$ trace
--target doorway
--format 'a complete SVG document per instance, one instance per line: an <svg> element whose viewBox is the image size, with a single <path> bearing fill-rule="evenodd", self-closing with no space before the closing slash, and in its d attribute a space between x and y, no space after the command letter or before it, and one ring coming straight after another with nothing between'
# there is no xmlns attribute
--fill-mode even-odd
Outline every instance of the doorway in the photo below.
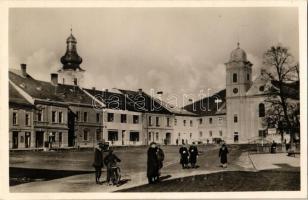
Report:
<svg viewBox="0 0 308 200"><path fill-rule="evenodd" d="M36 148L42 148L43 147L44 139L44 132L42 131L37 131L36 134Z"/></svg>
<svg viewBox="0 0 308 200"><path fill-rule="evenodd" d="M25 135L25 148L30 148L31 144L31 133L30 132L26 132Z"/></svg>
<svg viewBox="0 0 308 200"><path fill-rule="evenodd" d="M17 131L13 131L13 144L12 148L14 149L18 148L18 142L19 144L18 136L18 132Z"/></svg>
<svg viewBox="0 0 308 200"><path fill-rule="evenodd" d="M171 133L167 132L169 133L166 133L165 143L166 145L170 145L171 143Z"/></svg>

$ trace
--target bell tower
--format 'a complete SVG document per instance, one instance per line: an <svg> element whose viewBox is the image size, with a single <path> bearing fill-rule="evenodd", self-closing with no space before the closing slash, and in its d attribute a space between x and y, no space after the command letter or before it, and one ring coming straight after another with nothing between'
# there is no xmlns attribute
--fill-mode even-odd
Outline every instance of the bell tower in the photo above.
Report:
<svg viewBox="0 0 308 200"><path fill-rule="evenodd" d="M80 65L82 62L82 58L78 55L77 50L77 41L75 37L74 37L72 33L72 29L71 28L71 33L69 37L67 38L66 43L66 52L64 56L62 56L60 60L63 66L62 66L60 70L58 70L59 76L59 83L70 85L75 85L82 86L83 84L83 78L85 70L80 67Z"/></svg>
<svg viewBox="0 0 308 200"><path fill-rule="evenodd" d="M247 112L247 102L246 93L252 84L252 64L247 59L246 52L240 48L240 44L238 42L237 48L232 51L230 57L229 62L225 63L226 67L226 102L227 112L226 116L227 120L227 137L230 143L243 143L247 142L248 137L246 128Z"/></svg>
<svg viewBox="0 0 308 200"><path fill-rule="evenodd" d="M226 64L225 62L226 68L226 94L227 98L230 97L234 97L245 96L246 93L250 87L252 83L251 78L252 80L252 65L247 59L246 53L242 48L241 50L240 45L238 42L237 47L237 48L232 51L231 54L230 59Z"/></svg>

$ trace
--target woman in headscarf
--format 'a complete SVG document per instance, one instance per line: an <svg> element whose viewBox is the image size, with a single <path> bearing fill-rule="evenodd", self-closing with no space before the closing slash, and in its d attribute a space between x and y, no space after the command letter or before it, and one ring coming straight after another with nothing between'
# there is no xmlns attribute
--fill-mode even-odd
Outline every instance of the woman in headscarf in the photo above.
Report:
<svg viewBox="0 0 308 200"><path fill-rule="evenodd" d="M158 178L158 174L159 168L157 156L157 150L156 143L152 142L150 145L150 146L147 153L147 176L149 184L155 183L156 182Z"/></svg>
<svg viewBox="0 0 308 200"><path fill-rule="evenodd" d="M221 165L223 168L226 167L227 167L227 154L229 153L226 145L224 144L226 143L223 143L219 151L219 154Z"/></svg>

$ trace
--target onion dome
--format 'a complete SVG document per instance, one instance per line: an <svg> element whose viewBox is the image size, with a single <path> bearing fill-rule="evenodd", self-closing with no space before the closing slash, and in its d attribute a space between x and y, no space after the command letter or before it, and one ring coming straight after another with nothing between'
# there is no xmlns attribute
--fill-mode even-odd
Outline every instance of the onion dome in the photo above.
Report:
<svg viewBox="0 0 308 200"><path fill-rule="evenodd" d="M232 51L231 54L230 58L230 62L234 61L237 62L241 62L239 61L245 62L247 61L247 57L246 53L242 48L241 50L240 45L238 42L237 47L237 48Z"/></svg>
<svg viewBox="0 0 308 200"><path fill-rule="evenodd" d="M82 63L82 58L78 55L76 46L77 42L76 38L74 37L72 33L71 33L67 40L66 39L67 47L66 52L64 56L62 56L60 60L63 65L63 69L68 69L77 70L77 69L82 71L84 70L80 68L80 64Z"/></svg>

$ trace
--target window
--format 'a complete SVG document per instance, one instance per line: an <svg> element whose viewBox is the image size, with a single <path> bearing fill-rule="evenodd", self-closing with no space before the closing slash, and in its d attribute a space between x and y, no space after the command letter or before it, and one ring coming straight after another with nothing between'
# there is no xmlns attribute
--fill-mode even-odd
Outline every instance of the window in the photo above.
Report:
<svg viewBox="0 0 308 200"><path fill-rule="evenodd" d="M200 138L203 137L203 132L201 131L200 130L199 135Z"/></svg>
<svg viewBox="0 0 308 200"><path fill-rule="evenodd" d="M190 121L190 127L194 126L193 125L193 121L191 119Z"/></svg>
<svg viewBox="0 0 308 200"><path fill-rule="evenodd" d="M151 141L151 132L149 132L149 136L147 137L149 137L149 141Z"/></svg>
<svg viewBox="0 0 308 200"><path fill-rule="evenodd" d="M76 113L77 117L76 115L77 118L77 121L80 121L80 112L78 110Z"/></svg>
<svg viewBox="0 0 308 200"><path fill-rule="evenodd" d="M37 114L37 121L42 122L43 120L43 111L38 111Z"/></svg>
<svg viewBox="0 0 308 200"><path fill-rule="evenodd" d="M58 113L59 119L59 123L63 123L63 113L61 112Z"/></svg>
<svg viewBox="0 0 308 200"><path fill-rule="evenodd" d="M118 141L118 132L116 131L108 131L108 141Z"/></svg>
<svg viewBox="0 0 308 200"><path fill-rule="evenodd" d="M267 130L259 130L259 137L264 138L267 136L266 131Z"/></svg>
<svg viewBox="0 0 308 200"><path fill-rule="evenodd" d="M190 133L190 140L192 137L192 133Z"/></svg>
<svg viewBox="0 0 308 200"><path fill-rule="evenodd" d="M247 75L247 81L251 80L250 79L250 75L248 73Z"/></svg>
<svg viewBox="0 0 308 200"><path fill-rule="evenodd" d="M199 120L199 121L200 126L203 122L203 119L201 117Z"/></svg>
<svg viewBox="0 0 308 200"><path fill-rule="evenodd" d="M209 124L212 124L213 120L212 118L209 118Z"/></svg>
<svg viewBox="0 0 308 200"><path fill-rule="evenodd" d="M159 139L159 134L160 133L156 132L156 141L160 140Z"/></svg>
<svg viewBox="0 0 308 200"><path fill-rule="evenodd" d="M139 122L139 116L137 115L133 115L133 122L134 124L138 124Z"/></svg>
<svg viewBox="0 0 308 200"><path fill-rule="evenodd" d="M27 113L25 115L25 124L26 126L30 126L30 115L31 114Z"/></svg>
<svg viewBox="0 0 308 200"><path fill-rule="evenodd" d="M52 122L55 123L56 121L56 111L52 111Z"/></svg>
<svg viewBox="0 0 308 200"><path fill-rule="evenodd" d="M75 79L72 81L74 81L74 85L78 85L78 83L77 78L73 78Z"/></svg>
<svg viewBox="0 0 308 200"><path fill-rule="evenodd" d="M177 119L174 119L174 124L176 127L177 123Z"/></svg>
<svg viewBox="0 0 308 200"><path fill-rule="evenodd" d="M222 130L219 130L219 135L222 136L223 132L222 134Z"/></svg>
<svg viewBox="0 0 308 200"><path fill-rule="evenodd" d="M56 132L51 132L49 135L49 142L55 142L55 140Z"/></svg>
<svg viewBox="0 0 308 200"><path fill-rule="evenodd" d="M170 124L170 118L167 118L167 125L169 128Z"/></svg>
<svg viewBox="0 0 308 200"><path fill-rule="evenodd" d="M186 120L183 120L183 125L186 126Z"/></svg>
<svg viewBox="0 0 308 200"><path fill-rule="evenodd" d="M62 136L62 132L59 132L58 135L59 139L59 143L62 143L62 139L63 141Z"/></svg>
<svg viewBox="0 0 308 200"><path fill-rule="evenodd" d="M100 129L96 129L96 140L99 141L101 140L101 130Z"/></svg>
<svg viewBox="0 0 308 200"><path fill-rule="evenodd" d="M236 144L239 140L239 136L238 132L234 132L234 141Z"/></svg>
<svg viewBox="0 0 308 200"><path fill-rule="evenodd" d="M113 122L114 120L114 113L107 113L107 121L109 122Z"/></svg>
<svg viewBox="0 0 308 200"><path fill-rule="evenodd" d="M212 131L210 129L209 134L209 136L212 137Z"/></svg>
<svg viewBox="0 0 308 200"><path fill-rule="evenodd" d="M178 137L182 136L181 135L181 133L178 133Z"/></svg>
<svg viewBox="0 0 308 200"><path fill-rule="evenodd" d="M130 141L139 141L139 132L130 132Z"/></svg>
<svg viewBox="0 0 308 200"><path fill-rule="evenodd" d="M85 141L89 140L88 139L88 130L84 130L83 139Z"/></svg>
<svg viewBox="0 0 308 200"><path fill-rule="evenodd" d="M265 107L263 103L260 103L259 106L259 117L264 117L265 115Z"/></svg>
<svg viewBox="0 0 308 200"><path fill-rule="evenodd" d="M125 114L121 114L121 123L126 123L127 121L127 115Z"/></svg>
<svg viewBox="0 0 308 200"><path fill-rule="evenodd" d="M21 136L20 138L20 142L23 143L24 143L24 136Z"/></svg>
<svg viewBox="0 0 308 200"><path fill-rule="evenodd" d="M237 74L235 73L233 73L233 83L236 83L237 81Z"/></svg>
<svg viewBox="0 0 308 200"><path fill-rule="evenodd" d="M87 122L88 120L88 113L86 112L84 112L84 122Z"/></svg>
<svg viewBox="0 0 308 200"><path fill-rule="evenodd" d="M264 86L260 86L259 89L260 92L263 92L265 88Z"/></svg>
<svg viewBox="0 0 308 200"><path fill-rule="evenodd" d="M234 118L234 123L237 123L238 121L238 117L235 113Z"/></svg>
<svg viewBox="0 0 308 200"><path fill-rule="evenodd" d="M156 117L156 126L160 126L159 123L159 117Z"/></svg>
<svg viewBox="0 0 308 200"><path fill-rule="evenodd" d="M100 113L96 113L96 122L99 123L100 121Z"/></svg>
<svg viewBox="0 0 308 200"><path fill-rule="evenodd" d="M222 117L218 117L218 123L221 124L222 124L223 117L222 119Z"/></svg>
<svg viewBox="0 0 308 200"><path fill-rule="evenodd" d="M234 88L233 91L234 94L237 94L238 92L238 88Z"/></svg>
<svg viewBox="0 0 308 200"><path fill-rule="evenodd" d="M153 117L149 116L149 126L152 126L152 118Z"/></svg>

